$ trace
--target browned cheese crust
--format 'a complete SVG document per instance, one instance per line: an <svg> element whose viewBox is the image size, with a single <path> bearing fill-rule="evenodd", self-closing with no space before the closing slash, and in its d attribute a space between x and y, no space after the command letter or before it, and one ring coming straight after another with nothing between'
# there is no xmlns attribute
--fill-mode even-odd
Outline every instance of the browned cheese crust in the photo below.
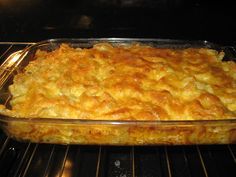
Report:
<svg viewBox="0 0 236 177"><path fill-rule="evenodd" d="M35 56L35 60L29 63L25 70L15 76L13 85L9 87L12 97L10 103L12 108L10 110L2 108L1 112L16 117L23 117L62 118L108 120L201 120L230 119L236 117L236 64L231 61L226 62L222 60L224 53L209 49L202 48L196 49L192 48L184 49L164 49L136 44L127 46L113 46L107 43L99 43L88 49L73 48L63 43L56 51L49 52L38 50Z"/></svg>

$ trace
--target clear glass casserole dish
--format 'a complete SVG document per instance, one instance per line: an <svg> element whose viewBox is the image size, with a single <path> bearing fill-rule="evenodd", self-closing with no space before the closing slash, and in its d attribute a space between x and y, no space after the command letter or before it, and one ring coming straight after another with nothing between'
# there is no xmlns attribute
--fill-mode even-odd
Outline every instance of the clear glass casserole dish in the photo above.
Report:
<svg viewBox="0 0 236 177"><path fill-rule="evenodd" d="M22 118L10 117L5 115L1 115L0 122L1 127L7 135L18 140L42 143L69 144L114 145L178 145L182 144L186 145L193 144L227 144L236 142L236 119L204 120L180 120L176 121L170 120L157 121L135 120L93 120L79 119L41 118ZM35 44L21 51L16 52L7 58L0 68L0 85L1 89L0 94L0 103L10 107L9 102L11 95L8 90L9 85L12 84L14 75L25 67L29 62L33 60L35 53L38 49L42 50L51 51L55 50L63 43L67 43L76 48L89 48L98 43L104 42L108 42L114 45L128 45L132 43L140 43L162 48L211 48L217 50L224 50L221 47L206 41L188 41L170 40L148 39L106 38L98 39L52 39Z"/></svg>

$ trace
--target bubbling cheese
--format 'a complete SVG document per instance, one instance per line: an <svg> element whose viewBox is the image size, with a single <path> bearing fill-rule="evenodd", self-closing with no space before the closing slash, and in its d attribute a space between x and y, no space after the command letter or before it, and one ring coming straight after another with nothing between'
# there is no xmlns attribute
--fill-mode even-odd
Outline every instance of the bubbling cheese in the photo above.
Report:
<svg viewBox="0 0 236 177"><path fill-rule="evenodd" d="M66 44L62 44L59 48L51 52L37 50L34 60L25 67L24 71L16 75L13 83L9 88L12 95L11 103L11 110L1 106L1 113L17 117L22 117L63 118L101 120L204 120L227 119L236 117L236 64L233 62L222 61L224 53L205 48L169 49L158 48L136 44L125 46L114 46L108 43L99 43L88 49L73 48Z"/></svg>

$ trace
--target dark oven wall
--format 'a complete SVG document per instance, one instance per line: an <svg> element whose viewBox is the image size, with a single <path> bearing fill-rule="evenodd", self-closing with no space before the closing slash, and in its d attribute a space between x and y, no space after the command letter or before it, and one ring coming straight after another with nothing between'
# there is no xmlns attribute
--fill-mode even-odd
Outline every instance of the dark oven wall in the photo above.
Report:
<svg viewBox="0 0 236 177"><path fill-rule="evenodd" d="M32 1L28 0L0 0L0 41L36 41L49 38L70 37L138 37L159 38L182 39L205 40L222 43L232 43L235 39L236 24L234 21L234 7L230 0L218 1L190 0L92 0L75 0L65 1L49 0L45 1L41 0L36 0Z"/></svg>
<svg viewBox="0 0 236 177"><path fill-rule="evenodd" d="M234 15L234 7L229 0L220 1L188 0L97 0L75 0L71 1L47 0L0 0L0 62L14 52L22 49L36 41L52 38L66 37L70 38L89 37L132 37L207 40L219 43L230 44L226 47L228 55L235 58L236 54L236 48L232 47L236 37L236 25ZM177 146L118 146L114 147L108 146L59 145L49 144L41 144L16 141L7 136L0 129L0 177L52 177L56 176L103 177L185 177L236 177L236 144L221 145Z"/></svg>

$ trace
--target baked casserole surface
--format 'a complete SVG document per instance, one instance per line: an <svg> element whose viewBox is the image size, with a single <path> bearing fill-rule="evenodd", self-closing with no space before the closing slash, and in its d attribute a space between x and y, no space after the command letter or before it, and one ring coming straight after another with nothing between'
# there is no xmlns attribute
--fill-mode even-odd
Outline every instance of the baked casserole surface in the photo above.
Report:
<svg viewBox="0 0 236 177"><path fill-rule="evenodd" d="M62 44L58 49L50 52L39 50L36 52L34 60L27 65L22 72L18 73L14 78L13 84L9 88L12 97L10 101L11 108L7 108L3 105L0 106L1 113L9 116L18 117L39 118L52 118L98 120L202 120L231 119L236 117L236 64L232 61L222 61L224 53L212 49L202 48L173 49L161 48L138 44L114 46L108 43L99 43L90 48L73 48L66 44Z"/></svg>

